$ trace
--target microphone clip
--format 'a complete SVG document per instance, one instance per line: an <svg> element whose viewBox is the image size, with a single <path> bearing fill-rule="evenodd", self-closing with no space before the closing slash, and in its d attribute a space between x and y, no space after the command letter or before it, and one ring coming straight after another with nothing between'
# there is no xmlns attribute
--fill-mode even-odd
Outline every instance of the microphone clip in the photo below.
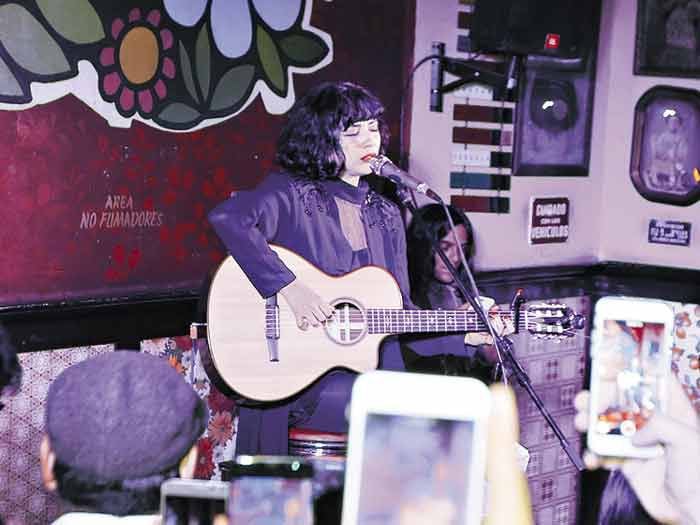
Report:
<svg viewBox="0 0 700 525"><path fill-rule="evenodd" d="M389 179L400 188L418 192L438 202L442 202L439 196L431 189L427 183L412 176L396 167L385 155L372 155L365 158L369 165L372 172L377 175Z"/></svg>

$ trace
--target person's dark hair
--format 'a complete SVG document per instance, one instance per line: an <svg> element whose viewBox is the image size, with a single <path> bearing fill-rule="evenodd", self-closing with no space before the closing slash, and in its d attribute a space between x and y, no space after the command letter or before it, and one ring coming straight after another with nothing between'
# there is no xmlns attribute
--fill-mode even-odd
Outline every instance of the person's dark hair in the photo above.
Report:
<svg viewBox="0 0 700 525"><path fill-rule="evenodd" d="M160 504L160 487L163 482L178 475L177 468L152 476L132 480L101 483L57 461L53 468L60 496L73 504L89 508L96 512L122 516L133 514L145 514L157 512Z"/></svg>
<svg viewBox="0 0 700 525"><path fill-rule="evenodd" d="M407 245L408 267L412 300L418 306L425 308L431 308L427 295L429 287L434 275L434 259L432 245L432 241L439 241L446 236L450 229L450 225L442 206L438 204L429 204L417 210L407 230ZM474 249L473 231L470 221L462 211L452 206L447 206L455 226L464 225L467 233L467 244L465 254L468 262L473 255ZM418 216L421 220L417 220Z"/></svg>
<svg viewBox="0 0 700 525"><path fill-rule="evenodd" d="M602 494L598 519L598 525L661 525L645 511L634 491L621 471L617 470L610 473Z"/></svg>
<svg viewBox="0 0 700 525"><path fill-rule="evenodd" d="M345 162L340 143L340 133L355 122L373 119L378 119L381 138L381 148L379 152L384 153L389 137L389 130L384 118L384 107L377 97L363 87L349 82L328 82L314 87L298 100L288 114L288 119L278 139L276 161L280 166L293 173L315 179L324 179L337 177Z"/></svg>
<svg viewBox="0 0 700 525"><path fill-rule="evenodd" d="M14 394L19 389L22 376L22 369L18 359L16 349L11 339L10 335L4 326L0 325L0 393Z"/></svg>

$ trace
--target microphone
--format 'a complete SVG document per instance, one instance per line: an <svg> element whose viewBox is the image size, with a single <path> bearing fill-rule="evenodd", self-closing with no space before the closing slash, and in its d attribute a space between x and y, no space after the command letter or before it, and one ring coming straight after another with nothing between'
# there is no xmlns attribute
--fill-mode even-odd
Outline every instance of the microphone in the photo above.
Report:
<svg viewBox="0 0 700 525"><path fill-rule="evenodd" d="M443 112L443 93L442 95L443 79L444 79L442 61L445 57L445 44L441 42L432 42L432 54L438 57L431 60L431 72L430 95L430 99L429 110L433 112Z"/></svg>
<svg viewBox="0 0 700 525"><path fill-rule="evenodd" d="M368 155L362 158L368 162L373 173L379 176L384 177L399 185L422 194L438 202L442 202L442 199L429 187L427 183L419 179L400 169L385 156L381 155Z"/></svg>

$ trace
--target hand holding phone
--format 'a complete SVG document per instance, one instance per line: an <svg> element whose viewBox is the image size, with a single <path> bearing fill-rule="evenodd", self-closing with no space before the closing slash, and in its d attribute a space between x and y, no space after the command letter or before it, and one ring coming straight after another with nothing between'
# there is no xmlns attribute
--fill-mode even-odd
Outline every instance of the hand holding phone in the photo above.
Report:
<svg viewBox="0 0 700 525"><path fill-rule="evenodd" d="M487 421L490 403L490 393L483 383L470 378L383 371L374 371L359 376L354 385L351 400L347 463L343 502L342 525L393 523L407 524L422 522L429 516L431 524L454 523L471 525L480 523L483 512L483 503Z"/></svg>
<svg viewBox="0 0 700 525"><path fill-rule="evenodd" d="M585 456L588 469L604 468L611 469L620 468L650 516L662 523L694 523L693 518L697 513L695 508L700 495L700 420L677 378L670 376L668 386L668 400L666 414L656 413L642 429L631 438L633 445L663 444L665 455L646 459L629 458L599 457L587 451ZM575 398L576 415L575 424L579 431L586 432L589 424L588 420L590 396L588 391L581 391Z"/></svg>
<svg viewBox="0 0 700 525"><path fill-rule="evenodd" d="M700 423L698 416L676 377L670 377L667 413L656 413L641 430L632 438L633 444L663 446L665 456L646 461L626 461L622 466L622 471L649 512L661 522L700 523L700 514L697 507L700 496ZM671 516L664 515L665 510Z"/></svg>
<svg viewBox="0 0 700 525"><path fill-rule="evenodd" d="M252 525L272 523L280 525L313 525L313 490L312 486L313 470L312 464L299 457L285 456L261 456L239 455L227 468L230 474L230 489L227 514L231 525Z"/></svg>
<svg viewBox="0 0 700 525"><path fill-rule="evenodd" d="M661 455L664 451L659 445L643 446L633 444L631 439L645 424L654 412L664 412L667 400L667 385L670 369L672 338L674 318L672 309L665 303L655 300L620 297L604 297L598 301L595 307L591 349L592 364L590 386L589 421L587 437L588 448L600 456L610 456L647 458Z"/></svg>
<svg viewBox="0 0 700 525"><path fill-rule="evenodd" d="M217 518L226 517L226 503L229 491L228 483L208 480L201 480L174 478L166 481L161 485L161 513L163 525L216 525Z"/></svg>

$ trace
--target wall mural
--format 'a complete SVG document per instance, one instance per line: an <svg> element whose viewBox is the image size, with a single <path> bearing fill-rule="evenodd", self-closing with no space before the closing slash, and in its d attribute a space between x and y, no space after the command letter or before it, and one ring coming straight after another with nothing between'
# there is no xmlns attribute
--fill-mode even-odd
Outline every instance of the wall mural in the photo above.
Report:
<svg viewBox="0 0 700 525"><path fill-rule="evenodd" d="M209 225L205 214L234 191L255 186L274 166L275 144L286 112L297 96L321 81L350 80L366 85L387 103L387 118L392 132L391 155L398 143L402 85L413 46L413 3L400 0L315 1L301 0L0 0L0 247L0 303L3 307L159 296L197 291L208 272L220 264L225 252Z"/></svg>
<svg viewBox="0 0 700 525"><path fill-rule="evenodd" d="M99 2L95 0L38 0L6 3L0 7L0 109L22 109L54 100L71 92L105 118L114 127L128 127L134 119L166 130L192 130L212 125L240 113L260 94L268 113L279 114L288 110L294 102L293 73L312 73L332 61L332 40L328 34L311 26L312 0L169 0L139 3L135 8L124 2Z"/></svg>

